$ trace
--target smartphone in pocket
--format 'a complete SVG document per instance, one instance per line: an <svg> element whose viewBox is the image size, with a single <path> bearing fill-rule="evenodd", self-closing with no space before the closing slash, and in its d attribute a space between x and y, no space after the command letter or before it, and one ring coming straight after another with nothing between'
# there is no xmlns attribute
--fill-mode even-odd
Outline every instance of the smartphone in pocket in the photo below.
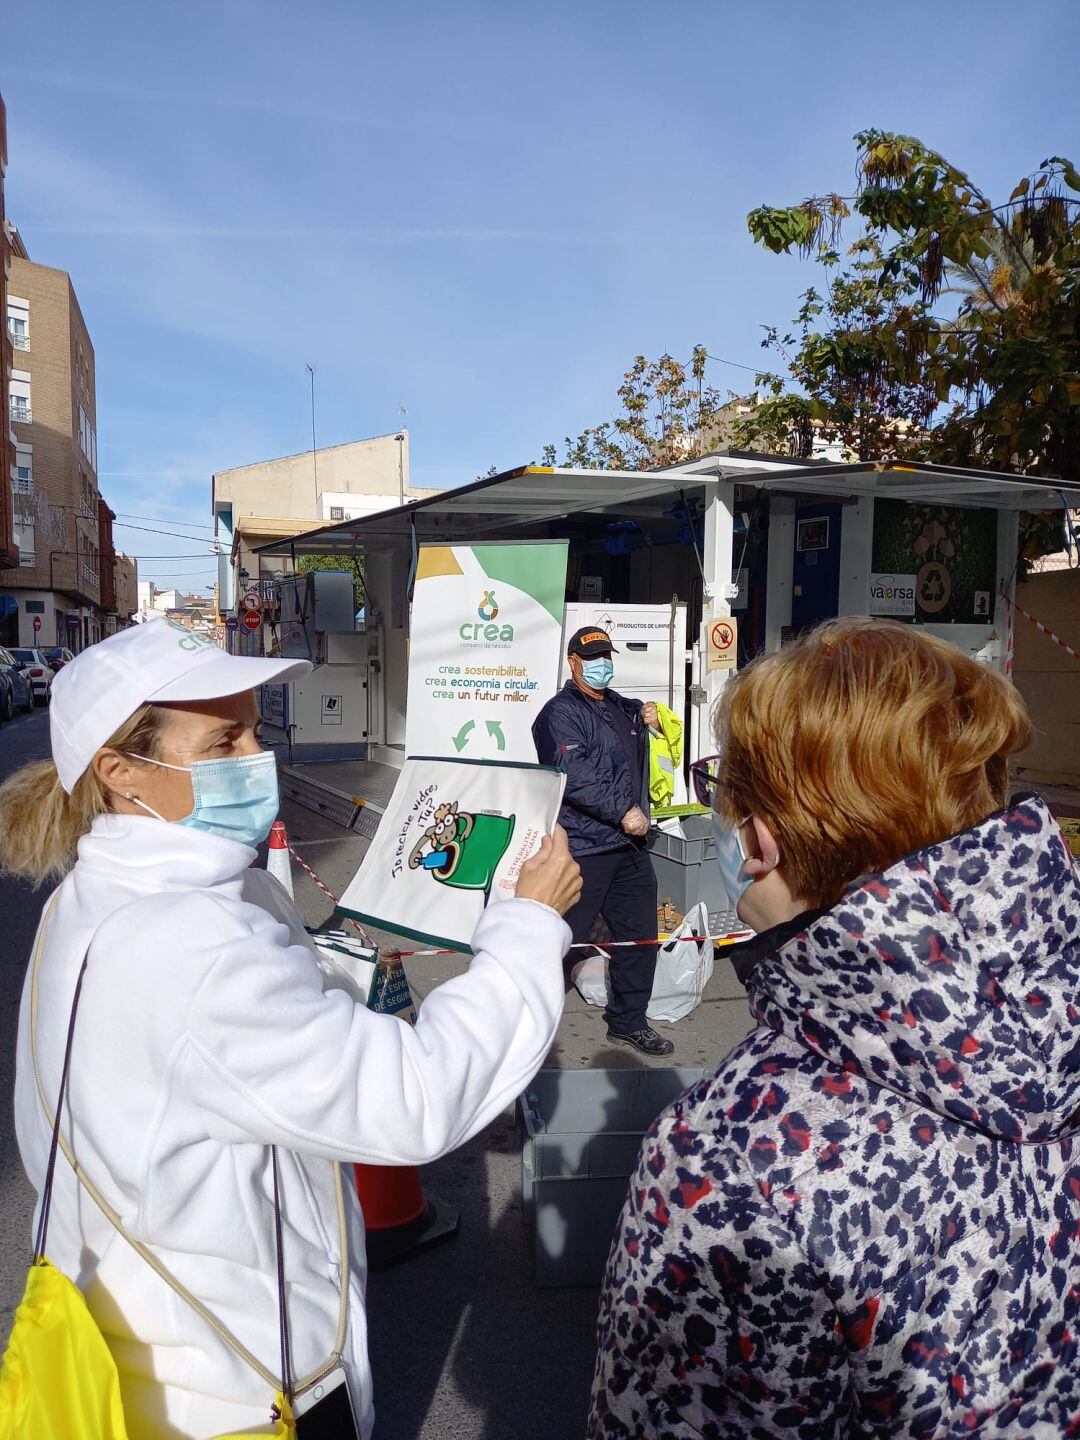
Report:
<svg viewBox="0 0 1080 1440"><path fill-rule="evenodd" d="M359 1428L353 1408L344 1369L339 1367L293 1400L297 1440L361 1440Z"/></svg>

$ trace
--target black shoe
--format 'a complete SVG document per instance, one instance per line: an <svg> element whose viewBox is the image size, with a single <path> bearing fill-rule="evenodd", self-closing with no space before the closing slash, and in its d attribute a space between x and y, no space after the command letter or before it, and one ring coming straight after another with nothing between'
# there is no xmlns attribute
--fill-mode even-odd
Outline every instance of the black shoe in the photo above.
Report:
<svg viewBox="0 0 1080 1440"><path fill-rule="evenodd" d="M672 1054L674 1050L673 1042L662 1037L649 1026L639 1031L625 1034L607 1029L607 1039L615 1043L625 1045L647 1056L655 1058L664 1057Z"/></svg>

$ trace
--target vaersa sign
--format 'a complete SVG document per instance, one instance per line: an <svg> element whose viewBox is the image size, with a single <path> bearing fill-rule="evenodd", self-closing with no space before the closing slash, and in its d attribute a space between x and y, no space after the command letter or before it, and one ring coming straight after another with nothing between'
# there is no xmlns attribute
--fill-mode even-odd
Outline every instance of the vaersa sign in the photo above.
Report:
<svg viewBox="0 0 1080 1440"><path fill-rule="evenodd" d="M915 613L916 575L895 575L887 573L873 573L869 580L868 614L872 616L889 616L912 617Z"/></svg>

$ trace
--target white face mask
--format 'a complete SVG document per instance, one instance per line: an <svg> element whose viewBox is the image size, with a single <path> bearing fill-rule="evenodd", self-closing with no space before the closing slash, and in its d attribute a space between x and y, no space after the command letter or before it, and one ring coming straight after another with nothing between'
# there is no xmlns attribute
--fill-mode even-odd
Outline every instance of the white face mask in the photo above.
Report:
<svg viewBox="0 0 1080 1440"><path fill-rule="evenodd" d="M185 767L141 756L129 757L188 774L191 778L194 801L192 812L177 823L255 847L266 838L280 808L276 760L271 752L260 752L254 755L197 761ZM158 819L165 819L142 800L132 796L133 802Z"/></svg>

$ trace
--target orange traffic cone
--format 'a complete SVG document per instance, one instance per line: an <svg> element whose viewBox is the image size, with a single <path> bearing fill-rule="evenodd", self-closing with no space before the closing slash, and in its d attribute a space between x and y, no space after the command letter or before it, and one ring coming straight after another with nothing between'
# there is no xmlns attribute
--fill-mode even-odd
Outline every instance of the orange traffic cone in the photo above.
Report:
<svg viewBox="0 0 1080 1440"><path fill-rule="evenodd" d="M417 1167L356 1164L354 1168L356 1188L365 1223L368 1265L372 1271L383 1269L438 1241L452 1237L458 1231L459 1209L431 1195L425 1195Z"/></svg>
<svg viewBox="0 0 1080 1440"><path fill-rule="evenodd" d="M286 830L282 821L278 820L273 823L269 837L266 868L269 874L273 875L284 887L290 898L294 897L290 856Z"/></svg>

